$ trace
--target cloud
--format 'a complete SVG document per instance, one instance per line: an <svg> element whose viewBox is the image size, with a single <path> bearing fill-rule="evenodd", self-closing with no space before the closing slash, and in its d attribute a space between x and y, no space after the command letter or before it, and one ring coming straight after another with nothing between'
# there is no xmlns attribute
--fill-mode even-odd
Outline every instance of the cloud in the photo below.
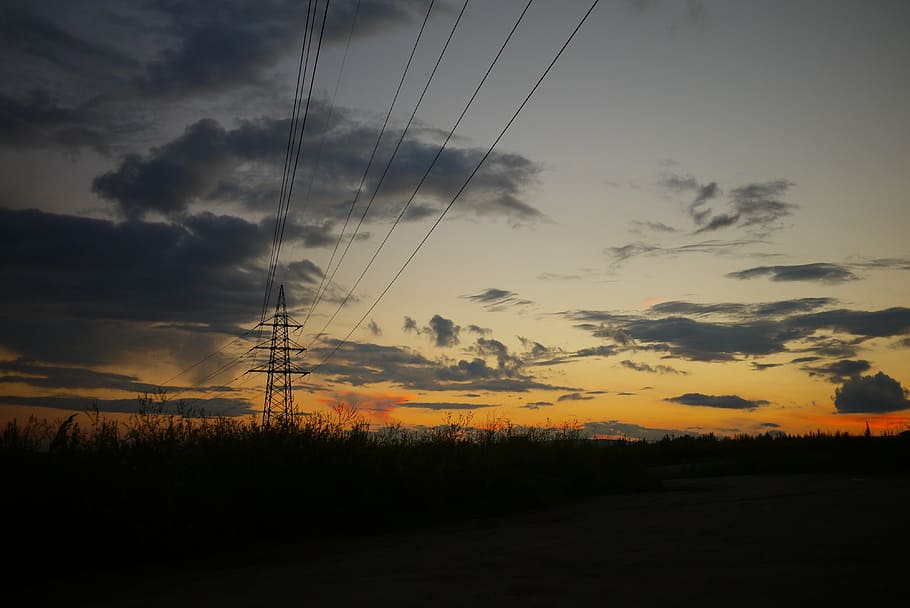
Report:
<svg viewBox="0 0 910 608"><path fill-rule="evenodd" d="M262 308L262 276L270 233L262 226L235 217L204 214L185 217L182 223L116 222L30 210L0 210L0 298L4 303L0 318L0 343L31 361L90 366L168 353L179 362L191 361L218 348L227 336L241 335L243 326L258 318ZM279 266L278 277L285 285L290 305L311 299L320 269L309 260L296 260Z"/></svg>
<svg viewBox="0 0 910 608"><path fill-rule="evenodd" d="M261 305L260 261L268 245L265 228L233 216L218 216L208 213L187 217L182 223L115 222L31 210L19 211L0 209L0 253L4 262L0 269L0 292L8 305L35 312L62 312L79 317L222 324L241 323L257 315ZM293 289L299 298L321 272L311 261L291 267L298 280Z"/></svg>
<svg viewBox="0 0 910 608"><path fill-rule="evenodd" d="M492 334L492 329L488 328L481 327L475 324L467 325L467 331L478 334L478 335L485 336Z"/></svg>
<svg viewBox="0 0 910 608"><path fill-rule="evenodd" d="M420 327L414 319L408 316L404 317L403 331L407 333L415 333L418 335L427 335L437 347L449 347L457 345L460 341L459 336L462 328L454 323L451 319L447 319L436 313L430 320L428 326Z"/></svg>
<svg viewBox="0 0 910 608"><path fill-rule="evenodd" d="M577 274L571 274L557 273L548 272L539 274L536 278L539 280L550 281L550 280L561 281L580 280L582 279L581 275Z"/></svg>
<svg viewBox="0 0 910 608"><path fill-rule="evenodd" d="M374 319L370 319L369 323L367 324L367 328L373 336L378 336L383 334L382 330L379 326Z"/></svg>
<svg viewBox="0 0 910 608"><path fill-rule="evenodd" d="M674 301L660 302L650 307L650 312L664 314L679 314L693 316L721 315L726 316L737 316L744 319L765 318L777 318L799 312L807 312L831 306L837 303L836 299L823 297L809 297L803 298L751 304L726 302L707 304L682 301Z"/></svg>
<svg viewBox="0 0 910 608"><path fill-rule="evenodd" d="M635 220L630 223L638 229L644 229L655 232L666 233L673 233L677 232L677 229L667 225L662 222L650 221L639 221Z"/></svg>
<svg viewBox="0 0 910 608"><path fill-rule="evenodd" d="M706 254L723 255L752 245L767 244L766 240L754 239L718 240L714 239L670 247L665 247L650 243L640 242L630 243L620 246L607 247L604 252L611 261L611 266L617 267L634 258L643 257L677 257L681 255L696 254Z"/></svg>
<svg viewBox="0 0 910 608"><path fill-rule="evenodd" d="M812 263L799 265L760 266L729 273L725 277L741 279L749 279L768 275L772 281L815 281L825 283L837 283L855 280L859 278L843 266L830 263Z"/></svg>
<svg viewBox="0 0 910 608"><path fill-rule="evenodd" d="M591 332L596 337L623 336L623 340L616 340L615 348L622 350L641 350L663 352L686 359L708 361L732 360L744 356L760 356L796 350L826 357L854 356L857 345L870 338L903 336L910 333L910 308L894 308L877 311L817 310L837 301L825 298L805 298L757 304L668 302L657 304L644 313L635 314L585 310L564 313L568 318L577 322L574 327ZM848 337L832 337L828 332L835 332Z"/></svg>
<svg viewBox="0 0 910 608"><path fill-rule="evenodd" d="M871 367L870 362L865 360L852 360L846 359L828 363L824 365L812 366L804 366L802 369L806 371L812 376L827 377L831 382L838 383L843 382L850 378L858 376L862 373L868 371Z"/></svg>
<svg viewBox="0 0 910 608"><path fill-rule="evenodd" d="M852 262L851 266L868 269L879 269L910 270L910 258L876 258Z"/></svg>
<svg viewBox="0 0 910 608"><path fill-rule="evenodd" d="M618 351L616 347L609 345L600 345L598 346L583 348L573 352L565 352L560 349L549 348L546 355L540 355L544 358L527 358L526 363L533 366L554 366L581 360L588 357L607 357L615 355Z"/></svg>
<svg viewBox="0 0 910 608"><path fill-rule="evenodd" d="M682 176L672 173L665 173L658 181L658 185L671 193L678 195L692 193L692 202L687 206L687 211L697 228L694 234L699 234L736 226L756 234L763 235L778 227L778 221L791 214L797 206L782 199L796 183L786 179L780 179L762 182L755 182L734 188L730 192L728 198L729 210L718 212L707 206L709 202L720 197L722 192L717 182L701 183L691 175Z"/></svg>
<svg viewBox="0 0 910 608"><path fill-rule="evenodd" d="M773 368L781 366L783 364L775 363L762 363L753 361L751 364L752 368L757 371L762 371Z"/></svg>
<svg viewBox="0 0 910 608"><path fill-rule="evenodd" d="M769 404L769 401L759 400L750 400L734 395L717 396L698 393L688 393L675 397L666 399L666 401L691 406L701 406L728 409L733 409L752 410L758 407Z"/></svg>
<svg viewBox="0 0 910 608"><path fill-rule="evenodd" d="M240 2L226 4L211 2L156 2L151 7L169 18L174 25L169 33L174 43L158 52L157 56L145 66L144 72L135 84L144 95L165 96L223 92L229 89L265 83L270 70L285 56L299 54L300 40L307 17L306 5L290 1L280 0L268 3ZM395 2L388 0L363 0L358 13L355 34L362 37L376 32L412 22L425 3L421 1ZM347 38L353 13L353 4L334 5L327 18L324 42L328 44ZM320 28L323 11L318 11L315 27Z"/></svg>
<svg viewBox="0 0 910 608"><path fill-rule="evenodd" d="M523 405L519 406L521 410L522 409L537 410L543 407L549 407L555 405L551 402L547 401L536 401L534 402L530 402Z"/></svg>
<svg viewBox="0 0 910 608"><path fill-rule="evenodd" d="M471 410L494 407L494 404L479 404L469 403L447 402L403 402L398 404L398 407L427 409L436 411L455 410Z"/></svg>
<svg viewBox="0 0 910 608"><path fill-rule="evenodd" d="M587 396L577 392L574 392L561 395L557 398L557 402L571 401L575 401L590 400L594 398L591 396Z"/></svg>
<svg viewBox="0 0 910 608"><path fill-rule="evenodd" d="M701 226L695 234L714 231L731 226L737 226L758 234L763 235L778 227L779 220L791 214L797 206L781 199L795 184L791 180L779 179L773 181L753 183L733 189L730 194L730 211L711 215L709 211L695 212L694 208L702 202L697 197L691 208L696 224Z"/></svg>
<svg viewBox="0 0 910 608"><path fill-rule="evenodd" d="M0 145L19 147L45 147L58 146L75 151L85 148L92 150L102 156L110 155L110 135L105 127L94 123L93 118L85 108L71 108L57 105L44 90L33 90L20 99L0 95Z"/></svg>
<svg viewBox="0 0 910 608"><path fill-rule="evenodd" d="M112 389L126 391L137 394L151 393L159 388L175 390L179 387L161 387L140 381L138 377L131 375L97 371L80 367L65 367L40 364L23 359L0 362L0 383L21 383L32 387L46 389Z"/></svg>
<svg viewBox="0 0 910 608"><path fill-rule="evenodd" d="M910 409L910 400L908 400L908 391L898 381L879 371L875 376L857 376L847 380L835 390L834 403L836 410L840 413L880 413Z"/></svg>
<svg viewBox="0 0 910 608"><path fill-rule="evenodd" d="M619 363L626 368L636 371L660 374L667 374L686 375L689 373L669 366L663 365L652 366L646 363L639 363L629 360L624 360Z"/></svg>
<svg viewBox="0 0 910 608"><path fill-rule="evenodd" d="M433 337L436 346L443 347L449 347L459 344L459 338L460 326L455 325L453 321L436 314L431 319L429 323L429 331Z"/></svg>
<svg viewBox="0 0 910 608"><path fill-rule="evenodd" d="M320 369L320 374L334 381L359 386L383 383L390 383L412 390L438 391L505 392L523 393L532 390L580 390L572 387L558 386L539 381L526 371L524 361L509 352L501 342L490 339L479 338L470 350L475 356L469 359L429 358L415 351L401 347L352 342L345 343L332 360ZM324 357L338 344L338 340L329 340L311 350L315 357Z"/></svg>
<svg viewBox="0 0 910 608"><path fill-rule="evenodd" d="M143 406L138 398L114 399L98 399L90 397L53 396L39 397L0 396L0 404L51 408L82 412L88 412L97 407L99 411L113 413L138 413ZM176 400L163 406L163 412L174 411L189 415L222 416L237 416L253 414L257 411L247 399L239 398L214 397L202 399L195 398Z"/></svg>
<svg viewBox="0 0 910 608"><path fill-rule="evenodd" d="M181 135L143 154L127 154L115 169L94 178L93 191L101 197L116 203L127 218L140 219L153 212L170 217L186 212L191 205L202 202L243 205L257 212L273 212L279 193L290 120L266 118L238 121L236 128L228 129L212 118L204 118L188 126ZM319 226L345 219L367 162L367 155L379 133L380 126L355 115L351 110L330 106L322 100L311 101L305 140L321 142L319 146L303 146L296 180L299 192L304 192L307 215ZM518 154L501 152L492 154L472 182L471 197L458 207L464 213L485 216L494 215L528 221L543 217L537 210L518 200L522 192L535 182L541 169L532 161ZM439 150L434 130L431 137L406 137L379 191L377 175L371 175L363 187L364 197L377 193L368 218L373 221L396 217ZM447 147L419 191L423 201L410 208L405 220L415 220L434 214L449 200L486 151L476 148ZM388 138L378 152L380 158L392 153Z"/></svg>
<svg viewBox="0 0 910 608"><path fill-rule="evenodd" d="M462 297L482 305L486 310L496 312L504 310L511 307L525 307L534 303L529 300L520 298L517 293L507 290L496 288L489 288L484 291L476 294L462 296Z"/></svg>

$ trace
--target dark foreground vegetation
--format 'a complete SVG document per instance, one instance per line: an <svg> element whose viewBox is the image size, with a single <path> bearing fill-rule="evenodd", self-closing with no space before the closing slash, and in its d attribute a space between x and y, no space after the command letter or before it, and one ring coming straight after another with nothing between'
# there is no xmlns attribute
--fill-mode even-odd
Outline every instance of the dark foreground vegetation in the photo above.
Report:
<svg viewBox="0 0 910 608"><path fill-rule="evenodd" d="M439 427L415 432L396 425L373 429L352 411L341 407L330 413L305 416L264 427L252 420L201 418L147 409L121 425L95 415L81 425L76 416L55 424L36 421L9 424L0 438L0 468L7 554L15 558L21 581L92 569L214 554L238 546L385 532L493 516L554 505L605 493L660 489L662 477L765 473L910 473L910 440L904 435L866 437L819 433L802 436L668 437L656 442L590 440L581 438L576 426L518 428L499 421L478 430L467 418L449 419Z"/></svg>

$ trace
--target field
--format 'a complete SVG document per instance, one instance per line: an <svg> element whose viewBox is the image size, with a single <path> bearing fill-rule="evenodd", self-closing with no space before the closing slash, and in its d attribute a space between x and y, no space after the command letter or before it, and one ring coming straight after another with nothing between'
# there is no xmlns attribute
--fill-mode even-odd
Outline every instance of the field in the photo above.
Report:
<svg viewBox="0 0 910 608"><path fill-rule="evenodd" d="M559 605L614 601L622 605L651 605L696 598L750 605L772 601L867 600L899 594L908 530L905 512L910 496L910 444L905 436L859 437L842 435L670 438L657 442L598 442L580 438L572 428L515 429L504 423L488 429L470 429L462 419L420 434L397 428L372 431L342 409L331 415L268 429L228 420L200 421L154 413L137 418L129 429L58 427L40 440L36 427L7 428L3 441L4 504L10 507L6 549L19 558L9 571L13 594L32 605L283 605L296 602L320 605Z"/></svg>

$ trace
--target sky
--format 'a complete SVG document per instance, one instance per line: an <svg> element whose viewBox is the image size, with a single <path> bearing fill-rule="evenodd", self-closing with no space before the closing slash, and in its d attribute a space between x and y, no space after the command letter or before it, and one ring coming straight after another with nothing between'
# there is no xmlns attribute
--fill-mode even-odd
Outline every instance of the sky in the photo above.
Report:
<svg viewBox="0 0 910 608"><path fill-rule="evenodd" d="M338 0L314 5L317 45L308 58L303 101L306 116L274 281L284 286L289 311L302 325L292 337L308 349L297 363L313 372L295 379L295 402L306 413L348 403L378 426L397 422L420 428L456 418L480 426L503 420L522 425L576 425L590 436L656 438L669 434L846 431L900 432L910 426L910 204L905 183L910 155L910 5L902 1L814 1L604 0L598 3L525 106L520 106L592 4L578 1L514 1ZM212 415L259 416L265 376L243 372L263 364L255 327L262 314L308 7L304 1L5 1L0 16L0 420L66 416L95 407L113 417L137 411L139 396L163 389L171 400Z"/></svg>

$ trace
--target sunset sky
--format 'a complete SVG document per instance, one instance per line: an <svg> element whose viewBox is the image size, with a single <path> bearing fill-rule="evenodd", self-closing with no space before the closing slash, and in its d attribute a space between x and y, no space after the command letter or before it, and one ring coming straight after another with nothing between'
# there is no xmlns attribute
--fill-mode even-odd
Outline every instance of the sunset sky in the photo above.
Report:
<svg viewBox="0 0 910 608"><path fill-rule="evenodd" d="M535 0L408 209L345 306L339 307L417 186L527 2L470 0L395 157L388 162L465 2L436 0L360 196L355 195L428 8L428 0L332 0L328 12L276 276L295 318L309 321L294 339L310 347L300 365L319 368L298 383L295 400L307 413L348 402L374 422L433 426L449 415L536 425L577 421L588 434L653 438L671 434L844 431L902 431L910 424L910 201L907 184L910 171L910 5L905 1L816 1L602 0L474 178L406 269L346 342L330 355L370 307L437 219L591 6L591 0ZM0 22L0 422L33 414L53 418L97 407L114 415L136 411L139 395L163 386L171 397L212 414L247 415L261 412L264 375L247 374L264 295L307 8L303 1L5 1ZM355 196L358 200L338 252L343 251L369 200L375 199L323 299L309 311Z"/></svg>

